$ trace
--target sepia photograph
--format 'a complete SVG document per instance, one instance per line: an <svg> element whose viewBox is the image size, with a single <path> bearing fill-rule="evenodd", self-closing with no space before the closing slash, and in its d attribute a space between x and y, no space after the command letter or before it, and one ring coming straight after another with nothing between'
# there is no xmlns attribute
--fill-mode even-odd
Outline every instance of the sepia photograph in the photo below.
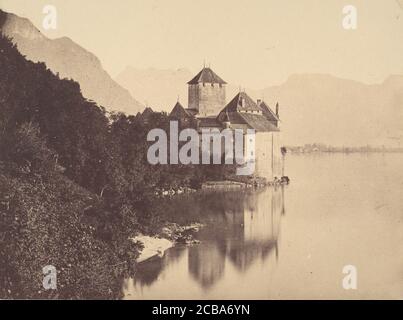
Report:
<svg viewBox="0 0 403 320"><path fill-rule="evenodd" d="M250 315L254 300L403 300L403 0L200 0L0 0L0 300L97 300L154 301L148 315ZM202 301L192 307L166 304L170 301Z"/></svg>

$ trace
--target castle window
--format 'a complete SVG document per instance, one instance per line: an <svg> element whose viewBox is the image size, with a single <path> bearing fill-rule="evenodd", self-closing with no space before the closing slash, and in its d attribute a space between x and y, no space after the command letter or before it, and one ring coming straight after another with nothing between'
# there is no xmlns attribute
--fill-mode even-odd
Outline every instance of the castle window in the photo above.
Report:
<svg viewBox="0 0 403 320"><path fill-rule="evenodd" d="M220 82L219 87L222 88L222 84Z"/></svg>
<svg viewBox="0 0 403 320"><path fill-rule="evenodd" d="M214 87L214 83L211 83L211 86Z"/></svg>

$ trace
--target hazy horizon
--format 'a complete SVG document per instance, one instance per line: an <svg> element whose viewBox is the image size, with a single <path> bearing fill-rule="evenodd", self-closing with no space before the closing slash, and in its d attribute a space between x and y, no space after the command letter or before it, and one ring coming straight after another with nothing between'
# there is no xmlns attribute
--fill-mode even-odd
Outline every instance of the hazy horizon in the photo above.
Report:
<svg viewBox="0 0 403 320"><path fill-rule="evenodd" d="M403 0L382 1L378 0L345 2L334 0L325 2L310 0L299 3L294 2L254 0L250 2L242 1L235 3L226 0L218 2L207 0L199 4L181 0L165 1L133 1L123 0L116 3L109 0L80 2L76 0L66 1L54 0L51 4L56 6L58 15L58 29L45 31L41 24L44 17L42 10L49 2L41 0L30 2L19 0L0 0L0 7L7 11L29 19L45 35L50 38L68 37L98 57L106 71L115 77L129 66L139 69L149 68L174 70L185 68L195 73L202 69L204 61L228 82L236 85L258 89L283 83L292 74L327 74L368 84L382 83L389 75L403 74ZM342 28L343 8L346 4L356 5L358 13L358 26L356 30L346 30Z"/></svg>

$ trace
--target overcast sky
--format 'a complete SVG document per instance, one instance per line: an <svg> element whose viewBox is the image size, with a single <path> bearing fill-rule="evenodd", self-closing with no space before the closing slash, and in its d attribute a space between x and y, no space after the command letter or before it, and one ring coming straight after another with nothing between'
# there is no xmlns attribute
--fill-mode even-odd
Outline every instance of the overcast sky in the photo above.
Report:
<svg viewBox="0 0 403 320"><path fill-rule="evenodd" d="M204 58L214 70L228 82L257 89L282 82L292 73L326 73L367 83L382 82L389 74L403 74L403 0L228 0L67 0L0 0L0 7L30 19L44 34L51 38L67 36L99 57L104 67L114 77L128 65L140 68L176 69L184 67L196 73L202 67ZM50 31L42 29L43 7L48 4L55 5L58 11L58 29ZM342 27L343 7L349 4L355 5L358 11L358 26L356 30L346 30Z"/></svg>

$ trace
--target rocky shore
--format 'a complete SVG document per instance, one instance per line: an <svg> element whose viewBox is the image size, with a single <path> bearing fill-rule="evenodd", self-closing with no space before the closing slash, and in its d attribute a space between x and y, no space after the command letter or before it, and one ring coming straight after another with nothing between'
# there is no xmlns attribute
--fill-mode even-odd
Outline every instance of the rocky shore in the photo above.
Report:
<svg viewBox="0 0 403 320"><path fill-rule="evenodd" d="M268 186L273 186L284 185L289 184L290 180L288 177L285 176L280 179L276 177L273 181L269 181L265 178L257 177L243 179L239 178L236 180L212 181L208 181L202 184L201 189L204 190L214 189L227 190L235 190L253 188L262 188Z"/></svg>
<svg viewBox="0 0 403 320"><path fill-rule="evenodd" d="M182 226L176 223L165 223L157 234L152 236L140 234L131 239L135 242L140 244L143 248L139 256L135 261L139 263L157 256L162 257L165 251L177 244L192 245L198 244L199 242L194 236L204 225L197 223L192 223L186 226ZM207 181L201 185L201 190L207 191L210 190L234 190L254 188L262 188L268 186L275 186L289 184L289 177L276 178L272 181L265 180L267 179L256 177L240 180ZM177 195L197 192L197 190L189 188L178 188L180 189L160 190L156 190L156 196L161 197L173 197Z"/></svg>
<svg viewBox="0 0 403 320"><path fill-rule="evenodd" d="M138 235L134 238L132 238L133 241L141 244L143 247L139 256L136 260L137 263L143 262L153 257L157 256L162 257L167 249L172 247L177 244L194 245L200 242L194 238L194 234L198 232L204 225L197 223L193 223L189 225L185 226L181 226L175 223L168 223L163 226L158 234L154 236Z"/></svg>

